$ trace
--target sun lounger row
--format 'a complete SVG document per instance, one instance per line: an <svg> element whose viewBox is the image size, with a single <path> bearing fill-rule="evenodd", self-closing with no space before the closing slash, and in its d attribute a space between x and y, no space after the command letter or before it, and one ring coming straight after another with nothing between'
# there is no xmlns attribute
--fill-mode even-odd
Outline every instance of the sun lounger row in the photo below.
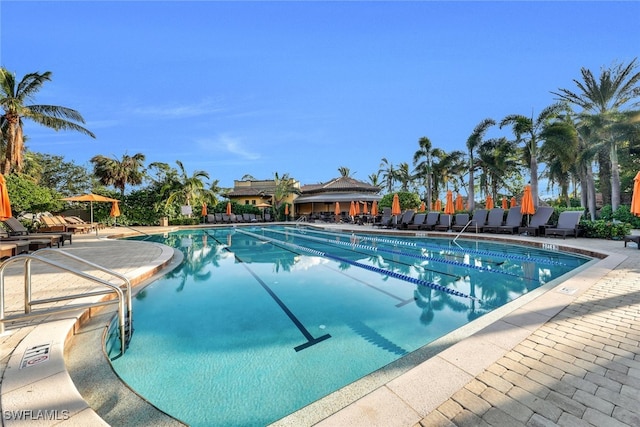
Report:
<svg viewBox="0 0 640 427"><path fill-rule="evenodd" d="M408 210L398 216L392 216L387 208L383 211L382 220L373 225L379 227L412 230L444 231L507 234L524 234L538 236L542 229L546 236L577 236L577 228L582 215L582 211L567 211L560 213L557 226L549 226L548 222L553 212L553 208L541 206L531 217L524 218L519 206L511 208L507 211L506 220L504 216L505 210L501 208L494 208L490 210L479 209L474 212L473 218L469 219L469 214L463 213L452 215L439 212L417 213L413 210Z"/></svg>
<svg viewBox="0 0 640 427"><path fill-rule="evenodd" d="M206 223L246 223L263 222L267 222L274 221L269 213L265 213L263 218L252 213L250 214L246 213L242 214L233 214L228 215L225 213L217 213L213 214L208 214L206 218Z"/></svg>
<svg viewBox="0 0 640 427"><path fill-rule="evenodd" d="M98 223L88 223L75 216L68 216L64 217L60 215L41 215L40 218L41 225L38 231L55 232L88 233L96 228L103 228L104 226Z"/></svg>
<svg viewBox="0 0 640 427"><path fill-rule="evenodd" d="M63 233L30 233L16 218L9 218L3 221L4 230L0 232L0 258L2 259L29 252L36 251L43 248L52 247L60 247L67 239L71 244L71 238Z"/></svg>

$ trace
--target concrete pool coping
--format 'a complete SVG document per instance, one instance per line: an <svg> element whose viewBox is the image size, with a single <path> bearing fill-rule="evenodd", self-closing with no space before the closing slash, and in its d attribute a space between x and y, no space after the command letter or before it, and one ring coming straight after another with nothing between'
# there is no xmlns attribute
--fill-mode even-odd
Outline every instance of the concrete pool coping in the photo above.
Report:
<svg viewBox="0 0 640 427"><path fill-rule="evenodd" d="M451 337L439 344L445 349L427 361L417 364L413 369L398 376L391 373L388 381L384 378L374 380L383 382L373 390L357 390L362 384L350 390L346 388L279 421L274 425L310 425L317 422L321 425L414 425L480 374L489 366L567 306L586 290L604 277L630 255L638 252L635 248L622 251L622 242L597 241L586 239L565 240L537 238L505 238L515 244L519 240L534 240L541 243L563 246L583 253L587 246L608 256L570 278L557 288L573 289L572 293L560 290L547 292L519 307L489 325L481 326L470 338L457 342L459 338ZM43 376L42 382L23 377L24 385L5 389L8 372L16 373L16 359L21 359L21 352L28 343L27 339L33 332L34 342L43 341L34 330L41 327L28 326L13 333L13 339L2 339L3 366L10 354L13 360L4 370L2 389L2 410L24 410L24 400L13 398L15 391L23 388L30 398L40 393L45 403L39 406L30 405L30 409L69 411L73 414L66 420L56 420L66 425L87 425L87 417L95 416L68 378L56 379L62 375L58 367L54 372ZM61 354L68 333L75 323L70 324L42 323L45 338L59 333L64 339L56 339L53 347ZM340 225L326 227L332 229L367 231L372 229L359 226L347 227ZM150 233L170 230L156 227L145 231ZM74 238L74 247L80 246L85 238ZM69 393L60 393L60 389L74 389ZM107 230L103 233L116 234L119 230ZM442 237L443 233L428 233L436 237ZM144 268L158 268L147 262ZM52 390L61 399L51 396ZM8 426L14 421L4 419Z"/></svg>

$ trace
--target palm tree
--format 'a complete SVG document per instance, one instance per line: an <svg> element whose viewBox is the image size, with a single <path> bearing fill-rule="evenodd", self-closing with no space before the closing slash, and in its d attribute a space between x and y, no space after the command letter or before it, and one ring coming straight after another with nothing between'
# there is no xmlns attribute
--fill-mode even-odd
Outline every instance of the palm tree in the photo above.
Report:
<svg viewBox="0 0 640 427"><path fill-rule="evenodd" d="M379 173L372 173L374 174L370 174L368 177L370 184L374 186L379 187L380 185Z"/></svg>
<svg viewBox="0 0 640 427"><path fill-rule="evenodd" d="M386 158L382 158L381 161L380 168L378 173L382 175L382 181L387 188L388 193L393 192L394 185L397 178L397 175L394 168L393 164L389 162Z"/></svg>
<svg viewBox="0 0 640 427"><path fill-rule="evenodd" d="M624 106L639 105L639 102L631 103L640 97L640 72L636 72L637 58L626 65L619 64L607 69L602 68L598 80L589 69L581 68L582 81L574 80L578 88L578 93L567 89L559 89L559 92L551 92L562 100L581 107L585 114L599 116L598 121L601 127L600 132L600 140L602 144L607 146L609 153L611 192L611 204L614 211L618 208L620 201L620 181L618 159L618 140L615 136L612 127L616 126L612 113L619 113ZM601 177L602 181L607 177Z"/></svg>
<svg viewBox="0 0 640 427"><path fill-rule="evenodd" d="M350 168L342 166L338 168L338 172L339 171L341 177L351 177L351 173Z"/></svg>
<svg viewBox="0 0 640 427"><path fill-rule="evenodd" d="M506 116L500 123L500 128L508 125L512 125L512 130L516 138L516 143L523 143L524 147L523 154L525 161L529 166L531 191L535 208L537 209L539 200L538 183L538 145L541 139L540 135L544 125L554 118L566 107L561 103L555 103L542 111L538 116L535 121L531 118L522 115L514 114Z"/></svg>
<svg viewBox="0 0 640 427"><path fill-rule="evenodd" d="M287 172L280 177L277 171L274 175L274 180L275 186L273 196L273 205L275 214L279 216L279 209L282 204L286 199L286 198L292 194L300 194L299 188L295 184L295 180L291 178Z"/></svg>
<svg viewBox="0 0 640 427"><path fill-rule="evenodd" d="M17 82L14 74L7 71L4 67L0 67L0 106L3 112L0 118L0 125L2 157L0 172L6 175L13 170L20 172L22 168L24 144L23 119L29 119L43 126L56 130L75 130L94 138L96 136L91 132L77 123L84 123L84 118L76 111L67 107L48 105L24 105L28 100L32 99L46 81L51 81L51 72L39 73L30 73L24 76L21 81Z"/></svg>
<svg viewBox="0 0 640 427"><path fill-rule="evenodd" d="M495 201L498 199L498 190L505 187L512 174L517 173L518 167L516 160L516 145L514 141L510 141L503 137L486 140L482 143L479 149L479 161L485 187L485 192L492 195Z"/></svg>
<svg viewBox="0 0 640 427"><path fill-rule="evenodd" d="M479 123L474 129L472 133L467 140L466 145L468 150L469 170L469 181L468 198L469 210L474 210L475 206L475 199L474 201L475 193L475 182L474 171L477 165L474 155L477 149L481 146L484 136L490 127L497 123L491 118L486 118Z"/></svg>
<svg viewBox="0 0 640 427"><path fill-rule="evenodd" d="M131 156L124 154L121 160L115 158L111 158L101 155L97 155L89 160L94 166L94 174L100 181L104 185L112 185L119 190L123 196L127 184L134 185L141 185L146 175L144 164L145 156L141 152Z"/></svg>
<svg viewBox="0 0 640 427"><path fill-rule="evenodd" d="M166 206L170 205L174 203L179 203L183 205L190 206L205 201L209 201L216 197L211 190L206 188L203 179L209 179L209 173L199 170L194 171L192 175L188 176L184 167L181 161L175 161L179 169L178 174L173 176L171 180L167 182L163 188L162 193L168 196L166 200Z"/></svg>
<svg viewBox="0 0 640 427"><path fill-rule="evenodd" d="M409 191L409 187L413 179L413 177L409 169L409 163L403 162L398 165L398 169L395 172L396 179L400 182L400 191L406 192Z"/></svg>
<svg viewBox="0 0 640 427"><path fill-rule="evenodd" d="M430 139L426 137L422 137L418 140L419 148L413 155L413 162L416 178L423 179L425 190L425 201L429 204L432 200L433 164L433 158L438 155L441 150L436 148L433 148Z"/></svg>

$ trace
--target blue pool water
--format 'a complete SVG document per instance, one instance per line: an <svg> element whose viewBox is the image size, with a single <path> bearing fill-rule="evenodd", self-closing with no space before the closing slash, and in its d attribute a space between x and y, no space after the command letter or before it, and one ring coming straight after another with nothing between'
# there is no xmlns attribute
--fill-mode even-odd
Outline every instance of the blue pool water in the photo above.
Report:
<svg viewBox="0 0 640 427"><path fill-rule="evenodd" d="M142 290L133 301L135 334L125 355L112 361L115 371L135 390L159 408L193 426L240 426L269 424L382 367L589 261L584 257L521 246L459 240L455 245L450 240L347 234L292 227L241 227L187 230L151 237L155 240L180 249L186 257L179 267Z"/></svg>

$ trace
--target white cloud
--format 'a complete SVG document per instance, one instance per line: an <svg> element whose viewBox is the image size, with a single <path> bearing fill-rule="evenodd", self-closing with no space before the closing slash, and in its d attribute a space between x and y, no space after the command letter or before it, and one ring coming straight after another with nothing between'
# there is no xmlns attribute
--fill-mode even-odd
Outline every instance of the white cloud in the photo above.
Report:
<svg viewBox="0 0 640 427"><path fill-rule="evenodd" d="M162 118L177 119L200 116L215 113L219 113L224 111L224 108L210 101L206 100L197 104L162 106L151 106L135 107L132 109L132 113L137 115L158 118Z"/></svg>
<svg viewBox="0 0 640 427"><path fill-rule="evenodd" d="M201 148L210 152L223 153L228 153L245 160L257 160L261 158L261 154L250 150L246 147L242 138L233 136L228 134L222 134L213 139L207 139L199 140L198 143Z"/></svg>

